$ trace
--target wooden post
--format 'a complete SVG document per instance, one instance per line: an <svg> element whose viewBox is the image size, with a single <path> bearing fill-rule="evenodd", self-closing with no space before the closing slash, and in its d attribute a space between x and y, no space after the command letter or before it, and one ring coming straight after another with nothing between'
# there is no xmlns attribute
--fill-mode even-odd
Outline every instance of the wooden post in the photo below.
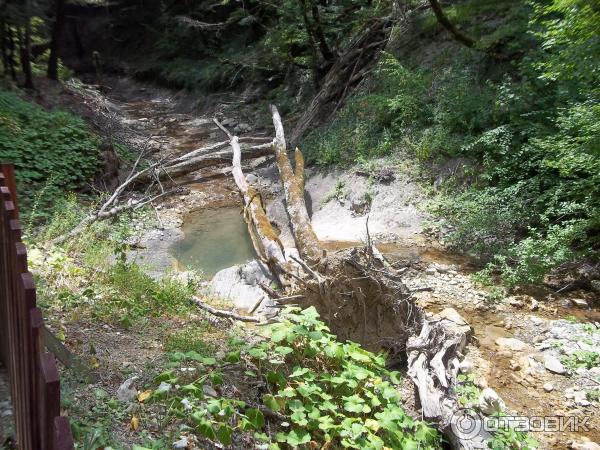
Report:
<svg viewBox="0 0 600 450"><path fill-rule="evenodd" d="M16 192L17 194L16 181L15 174L13 165L9 164L1 164L2 173L4 176L5 182L4 187L5 185L12 194L11 199L13 203L15 211L17 218L19 215L19 211Z"/></svg>
<svg viewBox="0 0 600 450"><path fill-rule="evenodd" d="M8 369L13 406L17 448L21 450L70 450L74 449L67 418L60 418L60 390L58 373L53 353L44 353L44 348L41 338L44 328L41 311L36 306L36 292L32 275L28 272L26 247L21 241L22 228L17 216L14 171L11 166L2 165L0 172L0 339L0 357Z"/></svg>

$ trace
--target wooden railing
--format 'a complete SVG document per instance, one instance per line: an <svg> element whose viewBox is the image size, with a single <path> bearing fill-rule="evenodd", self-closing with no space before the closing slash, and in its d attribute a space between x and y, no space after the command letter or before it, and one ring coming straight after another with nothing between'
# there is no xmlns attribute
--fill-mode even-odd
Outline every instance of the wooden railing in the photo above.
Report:
<svg viewBox="0 0 600 450"><path fill-rule="evenodd" d="M21 227L19 219L14 172L11 165L2 164L0 176L0 359L8 369L11 390L16 436L16 445L19 450L72 450L74 446L68 419L60 414L60 390L59 377L54 355L46 351L42 341L44 326L41 310L36 307L36 293L33 278L27 267L27 255L25 246L21 241Z"/></svg>

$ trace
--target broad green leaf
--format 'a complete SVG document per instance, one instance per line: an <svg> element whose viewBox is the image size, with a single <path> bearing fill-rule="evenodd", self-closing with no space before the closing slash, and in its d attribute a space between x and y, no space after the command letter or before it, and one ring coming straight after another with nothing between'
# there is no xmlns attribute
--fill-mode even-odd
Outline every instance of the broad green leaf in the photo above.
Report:
<svg viewBox="0 0 600 450"><path fill-rule="evenodd" d="M276 412L280 410L280 406L278 402L274 396L270 394L267 394L263 396L263 404L272 411Z"/></svg>
<svg viewBox="0 0 600 450"><path fill-rule="evenodd" d="M248 419L255 429L258 430L262 428L264 426L265 422L263 413L258 409L253 408L248 410L247 410L245 414Z"/></svg>
<svg viewBox="0 0 600 450"><path fill-rule="evenodd" d="M294 447L310 442L311 438L310 434L307 431L299 429L295 429L286 435L286 440L288 444Z"/></svg>
<svg viewBox="0 0 600 450"><path fill-rule="evenodd" d="M219 441L224 445L229 445L232 443L231 436L233 431L232 428L227 425L223 424L221 424L217 430L215 434Z"/></svg>

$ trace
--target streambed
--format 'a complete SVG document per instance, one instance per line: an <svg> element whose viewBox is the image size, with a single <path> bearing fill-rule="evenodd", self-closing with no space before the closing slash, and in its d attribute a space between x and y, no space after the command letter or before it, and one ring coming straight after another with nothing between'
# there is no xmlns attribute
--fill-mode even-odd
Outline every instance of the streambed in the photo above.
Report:
<svg viewBox="0 0 600 450"><path fill-rule="evenodd" d="M224 208L206 209L190 213L184 220L182 228L185 237L172 245L170 249L171 254L185 269L194 270L210 278L220 270L225 268L244 263L255 258L255 252L239 207L222 207Z"/></svg>

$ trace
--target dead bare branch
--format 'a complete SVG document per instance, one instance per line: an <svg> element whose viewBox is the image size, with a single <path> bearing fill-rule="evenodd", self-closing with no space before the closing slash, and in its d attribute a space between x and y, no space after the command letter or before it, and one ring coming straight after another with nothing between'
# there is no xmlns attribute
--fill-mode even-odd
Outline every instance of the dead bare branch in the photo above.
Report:
<svg viewBox="0 0 600 450"><path fill-rule="evenodd" d="M256 317L247 316L243 316L234 312L230 311L221 310L213 307L204 302L196 297L192 297L192 299L197 306L207 312L218 317L227 318L245 322L249 322L258 323L262 320Z"/></svg>

